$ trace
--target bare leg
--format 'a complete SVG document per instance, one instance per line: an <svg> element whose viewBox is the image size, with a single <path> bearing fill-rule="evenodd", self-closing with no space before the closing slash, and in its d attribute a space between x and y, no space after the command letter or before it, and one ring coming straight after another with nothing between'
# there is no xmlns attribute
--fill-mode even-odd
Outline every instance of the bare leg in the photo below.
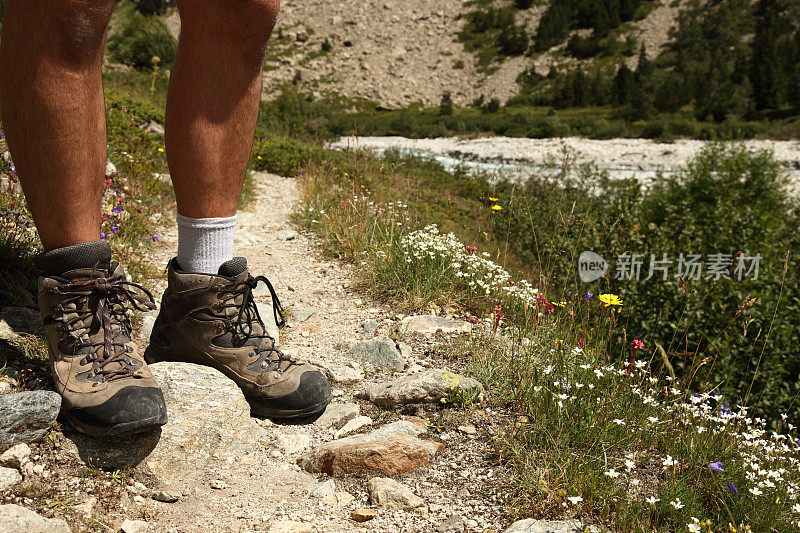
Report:
<svg viewBox="0 0 800 533"><path fill-rule="evenodd" d="M266 46L276 19L279 5L279 0L220 0L212 2L193 0L178 0L182 26L176 60L171 74L166 115L166 134L167 156L180 214L195 218L233 216L235 212L251 149L261 91L261 72Z"/></svg>
<svg viewBox="0 0 800 533"><path fill-rule="evenodd" d="M106 157L106 130L101 74L102 51L113 0L8 0L5 12L0 59L0 100L5 131L22 186L45 250L100 239L100 206Z"/></svg>

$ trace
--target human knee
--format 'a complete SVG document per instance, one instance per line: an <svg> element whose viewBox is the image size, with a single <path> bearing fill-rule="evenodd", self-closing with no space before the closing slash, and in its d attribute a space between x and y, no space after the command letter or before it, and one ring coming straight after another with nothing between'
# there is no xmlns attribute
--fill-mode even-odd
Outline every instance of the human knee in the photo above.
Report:
<svg viewBox="0 0 800 533"><path fill-rule="evenodd" d="M212 4L204 3L200 4L193 0L183 0L179 5L184 26L189 25L194 26L206 35L213 34L218 35L226 41L226 45L243 59L260 67L263 62L267 45L277 18L280 4L279 0L221 0ZM214 31L206 32L208 24L217 26Z"/></svg>
<svg viewBox="0 0 800 533"><path fill-rule="evenodd" d="M114 0L60 0L56 9L57 24L60 31L58 46L68 61L75 63L96 62L102 55L106 31L107 27L114 4Z"/></svg>

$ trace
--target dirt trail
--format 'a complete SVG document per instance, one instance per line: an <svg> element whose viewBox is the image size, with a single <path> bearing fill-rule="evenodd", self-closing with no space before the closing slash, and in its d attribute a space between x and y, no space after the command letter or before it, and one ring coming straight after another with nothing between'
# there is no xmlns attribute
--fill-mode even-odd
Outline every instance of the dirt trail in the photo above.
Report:
<svg viewBox="0 0 800 533"><path fill-rule="evenodd" d="M467 531L483 531L502 522L502 506L493 491L495 473L488 460L489 451L479 438L451 431L440 438L447 439L444 452L428 465L395 479L408 485L426 501L427 511L379 511L377 519L358 525L349 518L353 509L370 507L365 484L370 475L335 479L336 491L346 491L356 499L343 507L308 495L324 478L301 471L294 461L305 450L333 439L332 430L314 426L280 426L261 421L264 432L260 444L235 463L219 463L209 470L197 472L174 485L184 495L177 503L147 502L149 531L178 532L213 531L281 531L275 521L290 520L297 523L285 531L437 531L440 524L456 513L462 516ZM353 267L321 259L312 238L292 229L287 219L301 198L297 180L261 173L255 175L256 197L247 211L240 212L234 254L247 257L253 275L266 274L273 282L285 307L291 309L290 326L280 332L280 346L285 352L329 365L346 364L341 342L372 338L359 327L368 318L380 322L378 333L390 334L392 320L384 319L390 312L370 299L351 290ZM177 246L177 228L172 227L162 236L152 258L158 264L165 264ZM422 356L428 341L417 339L409 363L440 367ZM350 402L358 386L334 385L334 402ZM362 413L377 418L373 428L398 416L384 413L379 421L374 410L362 402ZM155 294L161 294L166 284L162 278L150 281ZM269 301L264 293L256 298L265 303ZM380 376L368 376L369 380L381 381Z"/></svg>

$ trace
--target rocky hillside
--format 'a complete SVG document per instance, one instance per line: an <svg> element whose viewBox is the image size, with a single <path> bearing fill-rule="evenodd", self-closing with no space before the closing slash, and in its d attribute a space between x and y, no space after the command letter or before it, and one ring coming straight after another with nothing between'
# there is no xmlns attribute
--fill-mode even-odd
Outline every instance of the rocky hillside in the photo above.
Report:
<svg viewBox="0 0 800 533"><path fill-rule="evenodd" d="M267 99L283 84L293 81L317 94L334 93L344 96L371 100L386 108L399 108L415 102L438 104L444 92L450 92L456 105L468 104L481 96L506 101L518 92L517 77L532 66L538 74L546 75L554 61L561 65L576 60L563 58L563 43L533 57L523 55L498 59L487 68L481 68L475 55L466 51L458 36L465 22L460 16L474 9L474 0L410 0L406 2L343 0L339 2L284 0L266 65L264 80L264 94ZM667 42L681 2L658 0L645 18L629 25L627 33L646 46L649 55L655 57ZM516 13L516 22L533 35L549 1ZM179 29L179 17L175 12L166 21L176 36ZM499 6L512 5L513 1L501 0L494 3ZM637 58L633 56L627 60L635 65Z"/></svg>

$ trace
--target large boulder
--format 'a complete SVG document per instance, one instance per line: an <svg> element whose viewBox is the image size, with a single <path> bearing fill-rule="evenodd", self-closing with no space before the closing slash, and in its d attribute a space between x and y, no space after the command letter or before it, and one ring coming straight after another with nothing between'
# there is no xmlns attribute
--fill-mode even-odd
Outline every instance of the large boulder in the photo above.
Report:
<svg viewBox="0 0 800 533"><path fill-rule="evenodd" d="M263 431L250 416L250 408L238 386L220 372L211 368L187 363L161 362L149 367L163 391L168 413L168 423L158 430L144 434L112 439L95 439L72 433L68 434L66 448L85 462L107 469L137 467L153 474L164 483L170 484L191 472L203 469L212 462L237 458L256 446Z"/></svg>
<svg viewBox="0 0 800 533"><path fill-rule="evenodd" d="M397 405L401 405L413 403L428 403L445 401L449 400L466 402L478 399L484 392L483 386L476 380L444 370L435 369L401 377L388 383L371 385L360 395L383 408L392 408Z"/></svg>
<svg viewBox="0 0 800 533"><path fill-rule="evenodd" d="M42 439L52 427L59 413L61 404L61 398L57 393L50 391L24 391L26 392L13 393L0 395L0 452L20 443L30 443Z"/></svg>
<svg viewBox="0 0 800 533"><path fill-rule="evenodd" d="M0 505L0 531L7 533L72 533L66 522L62 519L47 519L23 507L13 504L7 504L5 505Z"/></svg>
<svg viewBox="0 0 800 533"><path fill-rule="evenodd" d="M342 438L315 448L298 459L297 463L305 470L312 473L323 473L333 476L339 476L362 472L377 472L388 476L392 476L407 472L426 464L443 448L442 444L417 438L427 430L425 422L421 420L403 420L385 426L370 433Z"/></svg>

